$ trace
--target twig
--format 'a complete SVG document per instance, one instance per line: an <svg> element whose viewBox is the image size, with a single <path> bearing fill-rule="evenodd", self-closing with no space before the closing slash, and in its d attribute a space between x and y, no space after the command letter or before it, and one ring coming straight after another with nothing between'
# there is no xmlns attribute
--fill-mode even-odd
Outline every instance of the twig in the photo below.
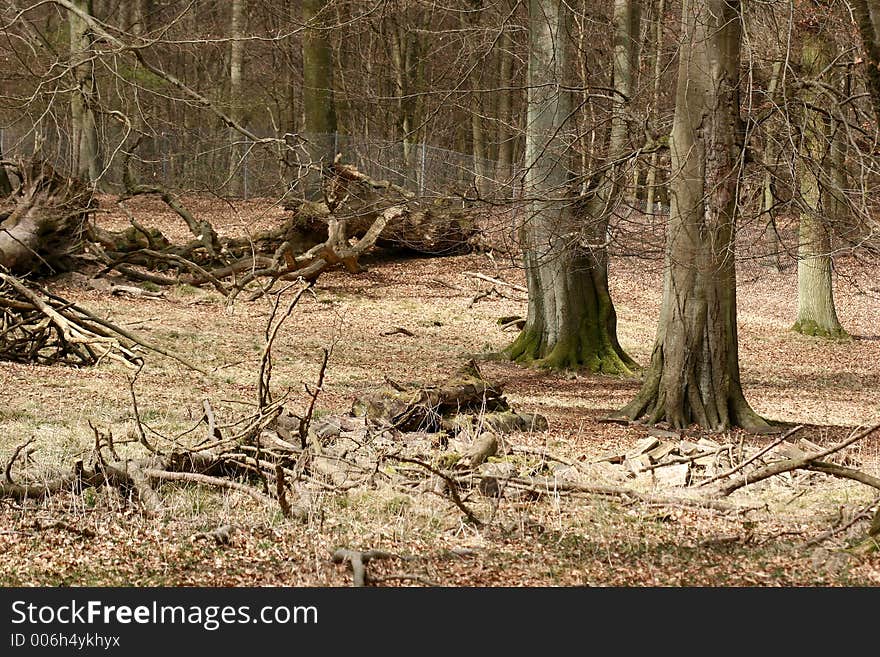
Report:
<svg viewBox="0 0 880 657"><path fill-rule="evenodd" d="M705 486L708 484L727 477L741 470L774 448L796 433L804 428L804 425L798 425L783 434L777 439L763 448L747 460L740 463L736 466L722 473L718 474L707 480L700 482L699 487Z"/></svg>
<svg viewBox="0 0 880 657"><path fill-rule="evenodd" d="M454 478L447 474L420 460L396 455L388 455L388 458L392 458L398 461L418 465L444 480L447 485L447 489L454 504L463 512L470 522L477 527L481 527L483 523L464 503L459 495L457 490L458 484Z"/></svg>
<svg viewBox="0 0 880 657"><path fill-rule="evenodd" d="M528 289L520 285L511 283L495 278L490 277L482 273L466 271L461 274L472 277L492 283L496 285L506 286L521 292L527 293Z"/></svg>
<svg viewBox="0 0 880 657"><path fill-rule="evenodd" d="M313 393L307 390L310 395L310 402L305 417L301 420L299 428L299 433L302 449L306 449L308 442L308 432L310 424L312 420L315 404L318 397L323 388L322 388L330 353L327 348L322 348L323 353L323 357L315 389Z"/></svg>
<svg viewBox="0 0 880 657"><path fill-rule="evenodd" d="M11 470L21 451L35 441L35 437L32 437L17 447L5 468L5 478L8 483L15 486L15 483L11 476Z"/></svg>
<svg viewBox="0 0 880 657"><path fill-rule="evenodd" d="M139 412L136 395L134 389L134 384L142 368L142 363L141 366L136 372L134 376L128 378L129 387L133 413L140 443L149 451L154 454L158 453L157 449L150 444L145 434Z"/></svg>

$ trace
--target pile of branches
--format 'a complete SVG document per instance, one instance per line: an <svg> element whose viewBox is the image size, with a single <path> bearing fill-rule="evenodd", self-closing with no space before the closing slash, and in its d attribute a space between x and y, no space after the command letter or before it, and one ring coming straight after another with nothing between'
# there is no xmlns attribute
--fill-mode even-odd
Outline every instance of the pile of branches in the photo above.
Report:
<svg viewBox="0 0 880 657"><path fill-rule="evenodd" d="M51 365L91 366L107 359L117 360L133 367L140 367L144 359L132 350L139 347L169 356L197 371L204 371L186 359L160 346L156 345L68 300L32 283L28 284L0 268L0 358L12 362Z"/></svg>

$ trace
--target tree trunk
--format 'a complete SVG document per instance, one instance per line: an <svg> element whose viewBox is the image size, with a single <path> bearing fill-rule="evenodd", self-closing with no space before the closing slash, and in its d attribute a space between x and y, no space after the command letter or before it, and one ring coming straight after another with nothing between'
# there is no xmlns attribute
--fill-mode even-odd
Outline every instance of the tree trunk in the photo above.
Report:
<svg viewBox="0 0 880 657"><path fill-rule="evenodd" d="M330 24L327 8L328 0L302 0L303 22L307 27L303 35L303 99L305 124L304 128L310 167L303 174L303 186L305 197L312 200L320 198L322 181L320 172L311 167L324 167L332 164L335 154L335 143L337 120L333 89L333 64L331 44L326 27Z"/></svg>
<svg viewBox="0 0 880 657"><path fill-rule="evenodd" d="M530 47L528 81L525 196L531 200L528 216L521 229L529 301L526 324L517 339L503 352L511 359L550 368L583 368L604 373L630 373L635 364L620 347L616 335L616 316L608 290L604 226L603 222L589 221L586 227L579 225L567 185L570 143L577 137L571 134L569 94L561 89L566 68L565 44L569 10L565 0L530 0ZM579 207L592 211L590 202Z"/></svg>
<svg viewBox="0 0 880 657"><path fill-rule="evenodd" d="M498 101L497 108L498 127L497 134L498 148L497 165L495 174L497 180L503 183L509 180L513 172L513 154L514 146L512 105L513 101L513 69L514 65L513 52L513 42L509 27L504 25L500 36L499 55Z"/></svg>
<svg viewBox="0 0 880 657"><path fill-rule="evenodd" d="M91 60L92 38L86 22L71 11L69 18L70 52L73 63L72 70L76 87L71 97L71 112L72 126L71 151L73 160L71 170L76 175L93 183L101 175L102 169L94 107L97 100L94 73L94 66ZM73 4L83 12L92 14L92 0L73 0Z"/></svg>
<svg viewBox="0 0 880 657"><path fill-rule="evenodd" d="M677 172L670 184L672 197L667 243L663 298L656 342L643 386L634 400L620 411L620 416L633 420L644 417L649 425L664 421L676 429L695 423L718 432L735 425L751 430L768 430L770 426L751 409L744 397L740 382L736 312L736 283L733 241L740 164L743 145L739 103L741 30L740 3L721 0L685 0L682 9L683 35L671 146L672 170Z"/></svg>
<svg viewBox="0 0 880 657"><path fill-rule="evenodd" d="M837 140L834 122L815 111L806 110L800 189L803 207L800 219L798 258L798 316L792 330L809 335L836 338L846 335L838 319L833 299L830 227L842 205L837 196L842 190L834 188L841 183L838 165L842 165L841 158L835 156L840 147L833 146ZM820 75L829 63L829 43L825 35L811 34L805 38L802 53L802 69L805 76L812 77ZM822 100L819 93L811 92L811 103L821 105Z"/></svg>
<svg viewBox="0 0 880 657"><path fill-rule="evenodd" d="M652 115L654 121L658 120L659 114L660 89L662 69L663 31L663 22L665 11L665 0L657 0L654 49L653 76ZM655 201L658 175L659 155L656 149L651 155L646 178L646 214L655 214Z"/></svg>
<svg viewBox="0 0 880 657"><path fill-rule="evenodd" d="M877 121L880 125L880 8L874 0L851 0L851 6L861 35L865 57L865 66L868 88Z"/></svg>
<svg viewBox="0 0 880 657"><path fill-rule="evenodd" d="M242 114L241 104L242 100L241 88L242 84L243 56L242 26L245 0L231 0L230 33L230 115L236 122L240 121ZM230 149L228 167L228 175L229 179L228 190L229 195L235 197L240 196L243 190L241 165L244 152L238 141L240 137L236 130L229 128L229 135Z"/></svg>
<svg viewBox="0 0 880 657"><path fill-rule="evenodd" d="M12 194L12 186L5 166L0 165L0 199L4 199ZM4 159L3 158L2 150L0 150L0 160Z"/></svg>
<svg viewBox="0 0 880 657"><path fill-rule="evenodd" d="M773 189L773 183L775 176L779 148L777 142L771 137L766 144L764 156L766 171L763 182L762 191L762 213L766 218L763 243L767 251L763 262L776 268L777 271L781 271L781 253L782 245L778 233L776 219L777 215L776 198ZM777 100L777 91L782 73L782 61L777 61L773 66L771 77L767 92L769 100L774 104Z"/></svg>

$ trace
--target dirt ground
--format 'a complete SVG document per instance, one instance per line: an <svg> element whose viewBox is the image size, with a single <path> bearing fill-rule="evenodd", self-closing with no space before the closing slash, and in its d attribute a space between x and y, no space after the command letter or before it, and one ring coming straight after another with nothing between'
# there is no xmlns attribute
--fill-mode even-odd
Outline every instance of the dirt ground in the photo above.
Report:
<svg viewBox="0 0 880 657"><path fill-rule="evenodd" d="M737 513L592 496L545 495L538 499L468 496L466 502L485 523L476 529L445 495L410 494L390 489L325 492L306 521L289 519L235 491L215 491L192 485L161 487L170 513L158 521L143 518L134 504L102 489L38 502L0 501L0 585L211 585L346 586L352 581L349 571L329 558L335 548L382 549L400 557L371 563L370 574L376 585L511 586L880 586L880 555L848 550L865 536L877 491L862 484L812 473L771 479L736 492L731 500L760 508ZM355 396L383 384L383 380L435 382L454 372L472 355L502 350L516 335L497 324L499 316L525 314L525 296L513 287L493 286L472 272L524 285L517 258L498 253L439 258L374 257L363 274L332 271L322 276L284 325L276 342L272 386L291 390L291 406L302 412L309 400L302 386L315 381L323 348L332 349L318 413L347 412ZM835 290L839 316L852 340L826 341L791 333L797 301L796 272L790 265L783 273L746 260L739 270L740 358L744 393L761 416L807 427L800 435L825 446L880 418L880 265L849 257L836 260ZM157 440L198 432L204 398L211 401L220 422L233 422L255 404L259 361L272 300L238 301L229 309L214 290L178 286L159 299L130 299L93 287L86 276L67 274L49 282L53 290L201 364L212 373L204 376L151 352L134 386L142 419ZM89 370L0 363L0 463L7 464L16 446L33 436L37 449L15 467L15 478L36 478L69 466L95 443L91 425L123 437L132 433L131 370L109 361ZM636 443L648 430L598 421L630 400L639 388L638 379L538 371L499 361L481 362L485 378L502 383L507 398L517 410L542 413L550 429L511 436L511 444L585 463ZM611 262L612 293L618 309L620 343L640 364L648 361L656 326L661 290L662 261L616 257ZM281 210L259 200L235 205L205 199L193 208L210 214L221 233L253 231L280 218ZM184 237L185 230L148 198L130 204L142 223L159 226L170 237ZM847 451L863 471L880 476L880 437L876 433ZM199 539L199 534L228 523L235 528L228 546ZM710 439L756 447L770 439L731 432ZM100 219L108 226L125 227L125 217L111 210Z"/></svg>

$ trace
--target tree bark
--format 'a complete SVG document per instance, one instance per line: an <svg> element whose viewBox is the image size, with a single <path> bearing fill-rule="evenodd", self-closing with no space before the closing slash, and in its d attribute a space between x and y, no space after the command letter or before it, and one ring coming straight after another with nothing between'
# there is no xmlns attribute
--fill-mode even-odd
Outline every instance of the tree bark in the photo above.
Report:
<svg viewBox="0 0 880 657"><path fill-rule="evenodd" d="M841 182L843 159L838 157L840 148L833 120L805 107L804 145L802 152L800 189L803 208L800 218L798 257L798 317L792 328L797 332L820 337L840 338L846 335L837 316L833 297L830 224L838 218L843 205L837 197L843 191L837 187ZM826 36L814 33L805 38L802 53L802 69L805 76L818 77L829 64L829 43ZM820 93L808 92L810 103L822 105Z"/></svg>
<svg viewBox="0 0 880 657"><path fill-rule="evenodd" d="M4 199L12 194L12 186L5 166L0 163L0 199ZM0 152L0 160L3 160L3 154L1 149Z"/></svg>
<svg viewBox="0 0 880 657"><path fill-rule="evenodd" d="M513 174L513 155L514 145L512 104L513 106L513 82L514 58L512 50L513 42L510 29L507 25L503 25L500 38L499 53L498 103L497 108L498 128L497 133L498 151L496 171L496 179L502 182L508 181Z"/></svg>
<svg viewBox="0 0 880 657"><path fill-rule="evenodd" d="M526 324L517 339L503 353L511 359L544 367L563 369L583 367L592 371L619 374L629 374L636 366L619 345L616 335L616 316L608 289L604 223L592 220L580 226L568 188L567 161L571 158L570 145L577 137L571 134L570 104L567 92L561 89L566 68L565 37L568 28L569 10L564 0L531 0L527 115L525 196L531 199L528 216L521 229L529 301ZM595 212L594 200L577 204L590 216Z"/></svg>
<svg viewBox="0 0 880 657"><path fill-rule="evenodd" d="M92 50L92 37L86 21L71 12L69 16L70 53L73 64L72 71L76 88L71 97L71 109L72 129L71 148L73 160L71 170L78 176L91 182L96 181L101 174L102 167L94 108L97 99L93 64L91 60ZM92 14L92 0L73 0L73 4L85 13Z"/></svg>
<svg viewBox="0 0 880 657"><path fill-rule="evenodd" d="M321 197L321 175L312 166L324 167L332 164L335 154L335 140L337 128L337 119L333 88L334 65L329 35L326 29L329 25L327 0L302 0L303 23L307 26L303 35L303 97L305 130L307 141L308 165L312 165L305 171L302 178L305 198L313 200Z"/></svg>
<svg viewBox="0 0 880 657"><path fill-rule="evenodd" d="M659 116L660 89L662 72L663 28L663 22L665 11L665 0L657 0L655 29L653 75L652 117L656 121ZM646 179L646 214L655 214L655 199L657 195L659 154L656 150L651 154Z"/></svg>
<svg viewBox="0 0 880 657"><path fill-rule="evenodd" d="M244 45L242 39L242 28L245 0L232 0L231 5L230 28L230 94L229 98L230 106L230 116L237 122L241 120L242 112L241 104L242 100L242 80ZM229 135L230 149L228 167L229 182L228 187L229 194L234 197L240 196L243 192L242 175L240 169L242 162L243 150L238 142L240 136L235 129L229 128Z"/></svg>
<svg viewBox="0 0 880 657"><path fill-rule="evenodd" d="M636 398L620 411L619 416L633 420L643 417L649 425L664 421L675 428L684 428L693 423L719 432L735 425L751 430L768 430L770 425L753 411L744 398L740 380L736 312L736 282L733 239L743 141L739 104L741 31L741 3L722 0L685 0L682 9L683 34L671 145L672 162L671 209L668 230L662 308L656 341L646 378Z"/></svg>
<svg viewBox="0 0 880 657"><path fill-rule="evenodd" d="M880 9L875 1L863 0L851 0L851 5L861 36L865 58L866 73L868 88L877 121L880 125Z"/></svg>

